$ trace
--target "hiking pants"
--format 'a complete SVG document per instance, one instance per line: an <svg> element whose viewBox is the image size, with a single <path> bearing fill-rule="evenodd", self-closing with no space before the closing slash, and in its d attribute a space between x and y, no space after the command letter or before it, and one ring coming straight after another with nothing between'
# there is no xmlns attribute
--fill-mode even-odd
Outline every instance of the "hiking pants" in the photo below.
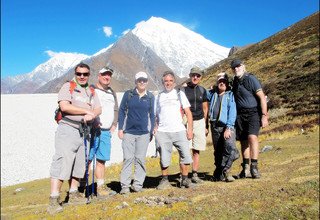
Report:
<svg viewBox="0 0 320 220"><path fill-rule="evenodd" d="M215 161L214 163L217 169L221 170L222 172L230 169L234 160L236 160L239 156L239 152L236 147L235 134L235 130L231 128L231 137L226 140L224 138L224 134L225 128L223 127L215 126L214 123L211 123L211 132L213 141L214 151L214 157Z"/></svg>
<svg viewBox="0 0 320 220"><path fill-rule="evenodd" d="M145 163L148 145L150 140L150 134L136 135L125 133L122 141L123 157L123 165L120 178L121 188L129 188L131 183L132 168L132 164L134 164L134 179L133 186L137 189L142 189L143 185L146 175L146 170Z"/></svg>

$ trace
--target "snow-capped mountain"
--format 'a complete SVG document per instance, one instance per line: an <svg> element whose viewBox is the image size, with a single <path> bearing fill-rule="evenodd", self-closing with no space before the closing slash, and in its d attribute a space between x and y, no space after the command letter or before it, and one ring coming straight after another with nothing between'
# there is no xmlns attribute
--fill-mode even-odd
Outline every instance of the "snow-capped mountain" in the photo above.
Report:
<svg viewBox="0 0 320 220"><path fill-rule="evenodd" d="M108 64L114 70L112 85L116 91L123 91L134 86L134 74L139 71L143 71L147 72L150 78L149 85L149 89L157 89L162 88L161 81L161 76L165 70L172 70L180 77L187 77L191 68L196 65L204 69L227 57L230 49L216 44L206 39L202 36L192 31L177 23L171 22L162 18L152 17L148 20L137 23L134 29L128 32L114 43L98 51L93 56L88 56L83 54L69 53L53 53L51 59L35 68L32 72L21 76L19 82L12 85L13 79L1 79L1 93L38 93L57 92L65 81L73 78L74 72L74 66L82 60L89 65L91 69L90 83L95 83L97 80L97 74L100 69ZM9 90L6 85L10 86Z"/></svg>
<svg viewBox="0 0 320 220"><path fill-rule="evenodd" d="M138 37L143 43L145 45L153 50L175 73L181 77L185 76L187 77L191 68L195 65L201 68L205 68L227 57L230 49L214 43L208 40L201 35L192 31L177 23L171 22L159 17L151 17L149 20L138 23L132 31L132 33Z"/></svg>
<svg viewBox="0 0 320 220"><path fill-rule="evenodd" d="M45 84L50 81L61 76L71 69L77 64L81 61L89 57L88 55L76 53L67 53L61 52L57 53L51 52L47 53L52 57L48 61L38 66L31 72L26 74L18 75L14 77L8 77L2 80L1 81L1 85L5 83L10 86L9 91L2 91L8 88L1 88L1 93L32 93Z"/></svg>

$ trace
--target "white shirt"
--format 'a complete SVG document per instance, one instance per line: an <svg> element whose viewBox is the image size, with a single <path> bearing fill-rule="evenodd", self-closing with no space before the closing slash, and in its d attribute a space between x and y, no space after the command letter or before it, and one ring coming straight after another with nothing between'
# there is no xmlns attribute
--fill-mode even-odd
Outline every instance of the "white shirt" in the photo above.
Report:
<svg viewBox="0 0 320 220"><path fill-rule="evenodd" d="M158 131L165 132L177 132L181 131L186 130L185 126L184 126L180 108L181 108L181 104L183 109L184 109L191 106L184 92L180 90L180 97L181 101L179 100L179 96L176 89L174 89L169 92L164 91L160 93L156 96L155 101L155 108L156 116L158 119Z"/></svg>
<svg viewBox="0 0 320 220"><path fill-rule="evenodd" d="M99 116L101 124L101 128L106 129L110 129L112 125L114 118L114 116L115 100L111 90L110 89L106 90L108 91L108 93L99 89L95 89L96 94L97 94L101 104L102 109L102 113Z"/></svg>

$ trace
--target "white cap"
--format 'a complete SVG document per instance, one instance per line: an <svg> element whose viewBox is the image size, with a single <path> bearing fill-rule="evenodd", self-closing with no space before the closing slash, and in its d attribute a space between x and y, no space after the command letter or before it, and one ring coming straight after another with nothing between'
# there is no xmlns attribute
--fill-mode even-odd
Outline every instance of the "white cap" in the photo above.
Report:
<svg viewBox="0 0 320 220"><path fill-rule="evenodd" d="M135 78L136 80L140 78L143 78L148 79L148 77L146 73L144 72L138 72L135 76Z"/></svg>
<svg viewBox="0 0 320 220"><path fill-rule="evenodd" d="M108 67L106 67L102 68L99 72L99 74L102 73L107 72L111 72L109 73L113 74L113 70L112 69Z"/></svg>

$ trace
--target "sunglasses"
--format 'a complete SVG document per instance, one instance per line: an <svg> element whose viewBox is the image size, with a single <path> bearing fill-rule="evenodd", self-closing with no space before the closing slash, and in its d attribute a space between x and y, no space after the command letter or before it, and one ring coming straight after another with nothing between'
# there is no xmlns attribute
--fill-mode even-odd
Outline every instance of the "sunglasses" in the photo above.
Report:
<svg viewBox="0 0 320 220"><path fill-rule="evenodd" d="M106 72L100 73L101 76L107 76L107 75L111 76L112 74L112 73L108 71Z"/></svg>
<svg viewBox="0 0 320 220"><path fill-rule="evenodd" d="M199 74L191 74L191 77L194 77L201 78L201 75Z"/></svg>
<svg viewBox="0 0 320 220"><path fill-rule="evenodd" d="M147 83L149 81L147 79L141 78L142 79L138 79L137 82L140 83Z"/></svg>
<svg viewBox="0 0 320 220"><path fill-rule="evenodd" d="M75 72L75 75L80 77L80 76L84 75L82 76L87 77L91 74L88 72L82 73L78 72Z"/></svg>

